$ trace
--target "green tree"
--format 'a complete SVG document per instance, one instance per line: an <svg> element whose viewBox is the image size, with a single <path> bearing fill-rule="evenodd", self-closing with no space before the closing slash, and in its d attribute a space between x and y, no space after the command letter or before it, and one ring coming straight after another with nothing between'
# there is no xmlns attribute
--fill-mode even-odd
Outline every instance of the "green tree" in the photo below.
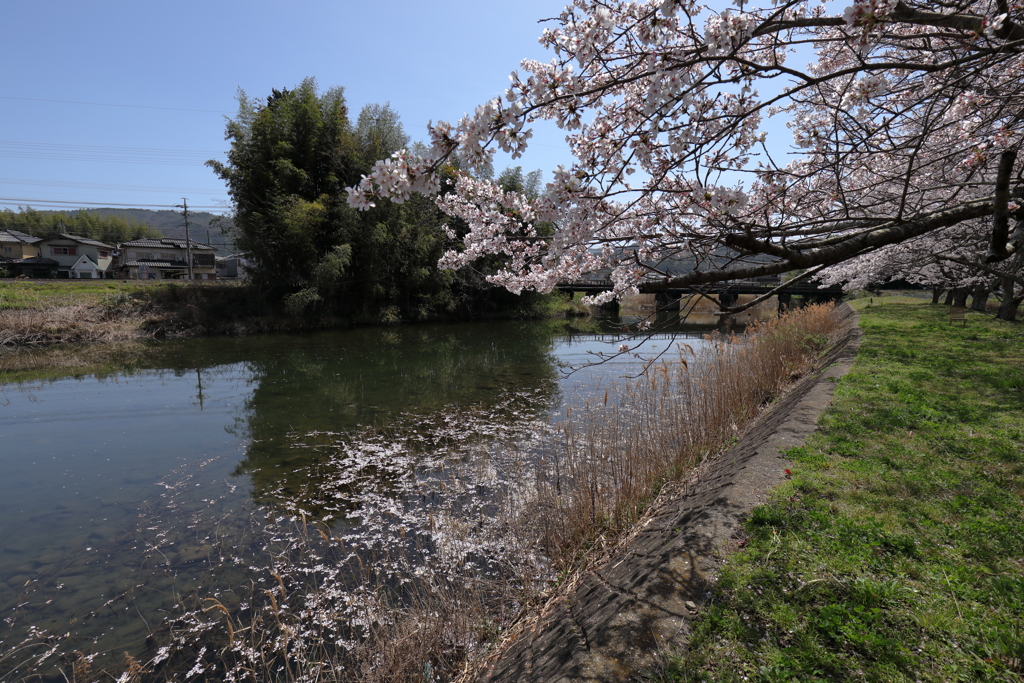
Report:
<svg viewBox="0 0 1024 683"><path fill-rule="evenodd" d="M368 166L378 160L387 158L394 152L409 146L410 142L397 112L391 108L390 103L382 104L366 104L361 111L356 126L356 134L364 163Z"/></svg>
<svg viewBox="0 0 1024 683"><path fill-rule="evenodd" d="M140 221L115 214L105 215L83 210L72 213L66 213L59 211L38 211L29 207L19 207L18 213L5 208L0 214L0 229L8 229L17 230L38 237L44 237L60 233L65 233L98 240L113 245L119 242L142 238L153 238L161 236L161 232Z"/></svg>
<svg viewBox="0 0 1024 683"><path fill-rule="evenodd" d="M501 172L495 182L506 192L512 191L523 194L529 199L536 199L540 194L543 172L539 169L524 174L521 166L508 167Z"/></svg>
<svg viewBox="0 0 1024 683"><path fill-rule="evenodd" d="M415 195L400 204L385 200L364 213L349 209L344 188L357 183L362 174L369 173L374 162L402 148L413 148L397 113L387 104L369 104L363 108L354 127L350 124L342 88L333 88L319 95L315 81L309 78L293 90L274 91L265 101L251 99L239 90L239 114L227 124L226 138L232 142L226 163L207 162L226 183L235 204L234 222L238 246L249 254L254 265L253 279L294 314L336 314L359 320L421 319L443 315L468 318L480 312L519 308L523 300L495 289L484 279L497 265L486 261L456 273L438 270L438 259L455 244L442 227L450 224L456 234L465 233L464 225L445 216L430 197ZM537 187L539 172L525 176L516 168L509 177L521 187ZM450 191L458 171L457 158L445 170L445 187Z"/></svg>
<svg viewBox="0 0 1024 683"><path fill-rule="evenodd" d="M273 90L265 104L248 98L243 90L238 91L239 114L227 124L226 138L232 141L227 163L206 162L226 182L235 206L234 222L238 232L238 246L249 254L254 264L254 279L270 291L285 295L325 284L312 276L321 260L338 255L336 249L347 245L360 226L360 217L345 204L343 188L359 178L361 168L357 141L350 124L343 88L332 88L319 95L316 81L309 77L293 90ZM345 268L330 268L341 279ZM317 302L319 295L306 297Z"/></svg>

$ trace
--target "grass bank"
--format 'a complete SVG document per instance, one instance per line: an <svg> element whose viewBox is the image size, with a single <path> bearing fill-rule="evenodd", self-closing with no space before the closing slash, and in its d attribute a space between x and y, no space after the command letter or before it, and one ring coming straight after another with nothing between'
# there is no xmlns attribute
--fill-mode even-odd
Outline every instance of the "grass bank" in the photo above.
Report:
<svg viewBox="0 0 1024 683"><path fill-rule="evenodd" d="M0 349L92 342L121 342L154 338L175 338L217 335L235 335L332 329L382 320L356 320L328 315L293 315L245 283L223 281L183 283L100 280L94 281L36 281L0 280ZM495 313L491 317L533 318L586 316L590 312L577 299L569 300L556 293L532 298L518 309Z"/></svg>
<svg viewBox="0 0 1024 683"><path fill-rule="evenodd" d="M159 337L182 337L212 334L241 334L309 328L312 323L289 316L266 302L247 286L237 283L140 283L128 281L60 282L11 280L0 282L0 348L91 342L118 342Z"/></svg>
<svg viewBox="0 0 1024 683"><path fill-rule="evenodd" d="M970 311L965 328L948 324L948 308L900 297L857 301L864 337L854 368L839 384L832 405L819 421L820 429L804 446L791 450L792 480L772 494L770 503L755 510L746 526L745 548L729 558L696 626L688 652L671 656L657 679L666 682L719 681L1023 681L1024 665L1024 326Z"/></svg>

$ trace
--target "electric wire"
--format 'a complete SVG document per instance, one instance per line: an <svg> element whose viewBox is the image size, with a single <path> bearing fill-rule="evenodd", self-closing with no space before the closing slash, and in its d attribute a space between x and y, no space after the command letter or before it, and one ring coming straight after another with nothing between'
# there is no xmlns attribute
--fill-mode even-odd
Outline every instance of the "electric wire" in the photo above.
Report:
<svg viewBox="0 0 1024 683"><path fill-rule="evenodd" d="M171 165L184 165L193 166L203 164L212 157L225 158L225 152L198 150L177 150L153 148L123 147L7 141L0 140L0 156L12 158L50 160Z"/></svg>
<svg viewBox="0 0 1024 683"><path fill-rule="evenodd" d="M177 204L138 204L87 202L14 198L0 197L0 204L11 206L55 206L59 208L82 207L114 207L137 208L151 208L174 209ZM217 210L221 211L231 208L224 205L218 206L200 205L190 206L189 209Z"/></svg>

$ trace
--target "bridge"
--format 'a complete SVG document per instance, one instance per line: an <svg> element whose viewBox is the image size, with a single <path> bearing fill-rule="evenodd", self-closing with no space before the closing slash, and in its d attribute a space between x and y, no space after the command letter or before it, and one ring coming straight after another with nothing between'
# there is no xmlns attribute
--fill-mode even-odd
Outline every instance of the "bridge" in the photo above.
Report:
<svg viewBox="0 0 1024 683"><path fill-rule="evenodd" d="M681 297L698 292L717 296L721 306L728 307L736 305L740 294L760 296L767 294L779 286L781 282L774 279L756 279L752 280L738 280L709 284L698 287L667 288L654 291L658 310L678 310ZM779 307L789 307L794 296L802 297L804 302L838 301L843 295L842 286L835 285L823 288L802 282L787 287L778 293ZM591 295L613 290L613 282L609 279L588 279L570 282L562 282L555 286L557 290L568 294L581 293ZM651 293L645 291L642 283L639 288L641 293Z"/></svg>

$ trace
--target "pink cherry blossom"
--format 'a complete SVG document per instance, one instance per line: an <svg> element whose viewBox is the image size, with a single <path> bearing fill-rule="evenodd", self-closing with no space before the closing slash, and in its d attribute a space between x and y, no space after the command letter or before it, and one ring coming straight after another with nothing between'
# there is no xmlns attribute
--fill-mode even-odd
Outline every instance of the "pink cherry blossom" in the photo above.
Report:
<svg viewBox="0 0 1024 683"><path fill-rule="evenodd" d="M1024 137L1024 6L987 0L934 6L915 0L856 0L846 9L822 1L746 0L727 10L686 0L573 0L539 39L554 55L550 61L523 60L503 96L484 103L456 124L436 123L429 128L430 148L420 159L403 152L378 164L349 195L350 205L366 210L378 196L403 201L412 193L438 191L438 170L454 155L468 172L437 205L469 226L461 247L445 255L442 266L461 267L484 255L501 255L505 265L491 280L512 290L548 291L560 281L602 268L610 271L615 290L594 298L598 302L631 293L828 266L828 281L865 282L884 273L917 272L926 279L943 269L962 279L997 279L1011 299L1020 295L1024 230L1017 201L1024 195L1017 152ZM471 176L487 177L496 148L517 156L529 147L532 121L553 120L565 133L576 162L555 171L542 196L531 200ZM534 224L551 225L553 233L537 234Z"/></svg>

